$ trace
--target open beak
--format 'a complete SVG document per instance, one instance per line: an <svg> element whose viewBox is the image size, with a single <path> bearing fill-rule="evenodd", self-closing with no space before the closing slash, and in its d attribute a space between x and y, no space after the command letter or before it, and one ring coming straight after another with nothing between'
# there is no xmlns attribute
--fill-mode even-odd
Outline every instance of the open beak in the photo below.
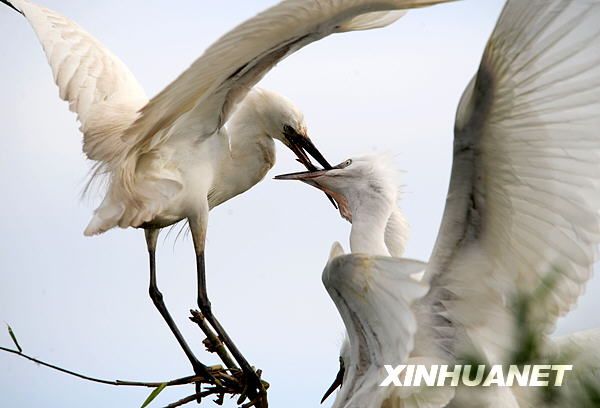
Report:
<svg viewBox="0 0 600 408"><path fill-rule="evenodd" d="M284 130L284 134L288 142L289 148L294 152L297 157L297 160L301 163L310 171L317 171L318 169L312 162L309 157L309 155L315 159L325 169L332 169L332 167L316 147L310 138L304 135L299 135L293 128L285 126ZM338 208L335 200L327 192L326 194L329 200L337 210Z"/></svg>
<svg viewBox="0 0 600 408"><path fill-rule="evenodd" d="M326 193L327 197L334 203L335 208L339 210L341 216L350 222L352 222L352 215L347 200L343 195L328 188L319 182L318 178L327 175L329 171L340 167L336 166L331 169L327 169L310 171L298 172L279 175L273 177L277 180L298 180L317 188Z"/></svg>
<svg viewBox="0 0 600 408"><path fill-rule="evenodd" d="M332 167L316 147L310 138L305 135L298 134L291 126L286 126L284 129L284 134L289 143L288 146L296 155L299 161L310 171L318 170L317 168L311 161L308 155L312 156L324 169L331 169Z"/></svg>

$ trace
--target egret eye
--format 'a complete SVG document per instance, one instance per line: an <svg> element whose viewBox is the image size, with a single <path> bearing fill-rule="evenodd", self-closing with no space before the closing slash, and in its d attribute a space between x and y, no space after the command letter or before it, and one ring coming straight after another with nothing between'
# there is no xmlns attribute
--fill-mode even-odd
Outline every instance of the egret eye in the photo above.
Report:
<svg viewBox="0 0 600 408"><path fill-rule="evenodd" d="M351 165L353 160L349 159L347 160L340 165L340 168L345 168Z"/></svg>

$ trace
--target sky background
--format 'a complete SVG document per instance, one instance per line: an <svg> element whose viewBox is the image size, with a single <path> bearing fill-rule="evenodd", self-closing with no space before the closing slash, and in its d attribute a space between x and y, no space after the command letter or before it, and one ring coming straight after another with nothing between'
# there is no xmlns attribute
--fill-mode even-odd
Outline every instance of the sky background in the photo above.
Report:
<svg viewBox="0 0 600 408"><path fill-rule="evenodd" d="M42 49L27 22L4 6L0 10L0 319L12 325L26 353L71 369L104 378L161 381L190 374L188 363L147 295L147 259L142 231L115 230L99 237L84 238L82 233L100 196L79 200L90 164L81 153L81 139L75 117L59 99ZM402 174L402 206L413 228L406 256L425 260L429 257L441 219L450 174L454 113L463 89L476 70L484 46L502 6L501 0L469 0L412 12L388 29L331 36L300 51L270 72L260 85L286 95L304 111L312 138L331 163L372 152L390 152ZM315 407L336 373L343 326L319 279L333 241L340 240L346 248L350 226L337 215L322 193L298 183L272 181L272 175L300 169L290 152L278 145L278 164L262 183L211 212L207 249L207 277L214 310L251 363L263 369L270 384L271 407ZM111 0L93 1L44 0L43 4L73 19L124 60L151 96L163 88L227 30L275 1ZM10 355L0 353L0 406L11 407L134 407L140 405L150 391L92 384L57 373ZM172 314L201 359L210 365L218 361L202 349L200 331L187 321L188 309L195 304L195 263L190 239L160 239L158 258L159 283ZM600 326L599 302L593 293L600 290L600 279L594 278L576 310L559 323L558 334ZM154 407L193 393L192 387L164 390ZM0 345L13 345L7 333L0 329Z"/></svg>

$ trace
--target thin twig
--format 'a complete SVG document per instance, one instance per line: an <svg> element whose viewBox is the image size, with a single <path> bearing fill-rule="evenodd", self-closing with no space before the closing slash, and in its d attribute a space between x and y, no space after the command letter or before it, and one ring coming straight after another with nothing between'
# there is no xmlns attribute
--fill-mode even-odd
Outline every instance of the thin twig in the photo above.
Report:
<svg viewBox="0 0 600 408"><path fill-rule="evenodd" d="M66 369L57 366L40 360L27 355L16 350L0 347L1 351L7 352L29 360L38 364L66 374L82 379L93 382L107 385L120 386L130 386L154 388L166 383L166 386L173 386L190 384L196 382L202 382L206 380L204 377L194 376L188 376L165 382L141 382L137 381L111 380L100 379L92 377Z"/></svg>
<svg viewBox="0 0 600 408"><path fill-rule="evenodd" d="M40 360L13 349L0 347L0 350L17 356L68 375L73 376L88 381L107 385L156 388L162 386L166 387L193 384L200 382L207 382L203 376L188 376L168 381L160 382L148 382L117 380L109 380L92 377L57 366ZM222 398L226 394L236 395L243 392L243 388L238 379L232 376L227 374L227 370L220 366L216 366L211 369L221 381L221 385L215 386L203 392L191 395L167 406L168 408L181 406L194 401L199 397L204 397L212 395L216 395Z"/></svg>
<svg viewBox="0 0 600 408"><path fill-rule="evenodd" d="M202 398L216 393L213 391L206 391L199 394L193 394L181 399L166 406L163 408L174 408L182 406L192 402L196 401L199 396Z"/></svg>
<svg viewBox="0 0 600 408"><path fill-rule="evenodd" d="M203 392L190 395L168 405L163 408L176 408L187 404L196 401L199 397L202 399L209 396L214 395L231 394L231 392L224 392L220 389L215 387L207 390Z"/></svg>
<svg viewBox="0 0 600 408"><path fill-rule="evenodd" d="M168 405L163 408L174 408L182 406L192 402L196 401L197 397L197 394L193 394L191 395L186 397L182 399Z"/></svg>

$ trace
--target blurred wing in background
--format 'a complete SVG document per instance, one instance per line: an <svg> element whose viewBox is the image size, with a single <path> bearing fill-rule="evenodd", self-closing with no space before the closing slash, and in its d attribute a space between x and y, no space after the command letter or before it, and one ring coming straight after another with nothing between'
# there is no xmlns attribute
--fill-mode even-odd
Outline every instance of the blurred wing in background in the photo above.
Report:
<svg viewBox="0 0 600 408"><path fill-rule="evenodd" d="M531 408L550 405L554 407L593 407L598 405L598 390L600 390L600 356L597 352L600 348L600 328L577 332L560 338L548 345L543 364L555 364L572 365L571 370L565 371L562 387L556 387L550 392L543 387L512 387L520 407Z"/></svg>
<svg viewBox="0 0 600 408"><path fill-rule="evenodd" d="M537 332L548 332L557 320L573 307L591 275L600 236L600 28L600 1L529 1L509 0L487 45L479 71L463 95L457 114L452 175L442 226L425 278L432 288L422 304L417 345L423 345L417 354L462 357L473 353L493 364L509 359L519 333L515 326L513 305L520 296L529 296L545 287L545 293L536 300L532 312Z"/></svg>

